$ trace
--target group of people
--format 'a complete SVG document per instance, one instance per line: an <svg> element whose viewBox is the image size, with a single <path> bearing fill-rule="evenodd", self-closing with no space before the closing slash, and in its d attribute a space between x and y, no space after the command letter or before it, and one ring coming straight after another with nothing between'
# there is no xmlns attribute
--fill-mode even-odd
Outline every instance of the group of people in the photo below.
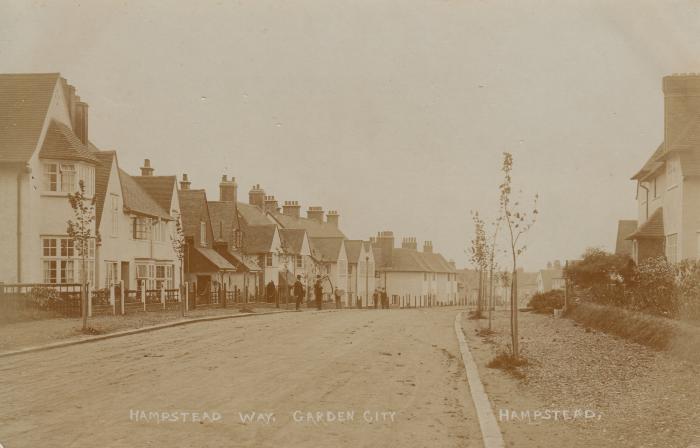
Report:
<svg viewBox="0 0 700 448"><path fill-rule="evenodd" d="M385 288L376 288L373 294L373 300L374 308L377 310L380 304L382 309L389 309L389 299Z"/></svg>
<svg viewBox="0 0 700 448"><path fill-rule="evenodd" d="M296 310L299 310L306 294L301 275L297 275L296 280L292 288L292 292L295 299ZM388 295L385 288L376 288L373 294L373 305L376 310L381 305L382 310L390 308ZM313 293L315 305L318 310L322 310L323 298L323 287L321 277L317 276L313 286ZM274 284L271 280L267 286L267 294L269 302L278 300L277 292ZM341 291L336 287L333 292L336 309L342 308ZM358 308L363 305L358 301Z"/></svg>

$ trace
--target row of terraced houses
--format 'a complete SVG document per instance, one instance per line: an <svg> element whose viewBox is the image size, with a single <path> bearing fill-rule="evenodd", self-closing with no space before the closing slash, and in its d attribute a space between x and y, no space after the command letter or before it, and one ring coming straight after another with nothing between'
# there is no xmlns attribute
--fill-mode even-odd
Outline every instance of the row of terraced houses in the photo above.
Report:
<svg viewBox="0 0 700 448"><path fill-rule="evenodd" d="M449 304L457 301L457 284L454 264L445 260L427 240L420 250L416 238L406 237L399 248L391 231L383 231L368 240L348 239L341 229L339 212L311 205L303 216L299 201L286 201L282 204L256 184L249 190L247 203L240 200L236 178L222 175L217 199L194 185L187 175L161 175L149 159L145 159L139 173L129 173L120 167L118 152L99 149L89 139L88 106L76 93L76 89L59 74L0 74L0 209L4 211L0 229L0 282L7 284L62 284L80 282L77 255L65 223L73 216L67 197L83 181L88 196L94 199L96 211L93 235L88 256L88 282L97 290L120 284L126 289L173 289L182 281L195 286L197 295L223 288L254 300L264 295L268 284L288 286L300 275L308 286L320 276L327 296L337 288L347 306L368 305L375 288L385 288L393 304L406 303ZM179 219L186 243L182 264L178 259L172 241Z"/></svg>

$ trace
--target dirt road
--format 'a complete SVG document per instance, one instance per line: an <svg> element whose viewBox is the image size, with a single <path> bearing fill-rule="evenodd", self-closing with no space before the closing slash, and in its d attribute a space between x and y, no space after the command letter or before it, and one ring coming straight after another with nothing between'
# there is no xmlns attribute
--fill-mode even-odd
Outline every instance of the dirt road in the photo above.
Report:
<svg viewBox="0 0 700 448"><path fill-rule="evenodd" d="M464 373L453 328L455 309L306 312L210 322L3 359L0 365L0 441L7 448L50 446L55 447L261 447L344 446L461 447L481 446L480 433Z"/></svg>

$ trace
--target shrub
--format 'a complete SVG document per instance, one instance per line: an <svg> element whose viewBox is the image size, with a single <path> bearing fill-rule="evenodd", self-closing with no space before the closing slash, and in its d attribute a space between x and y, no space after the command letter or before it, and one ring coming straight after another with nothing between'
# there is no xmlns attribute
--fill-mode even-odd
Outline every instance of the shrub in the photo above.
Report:
<svg viewBox="0 0 700 448"><path fill-rule="evenodd" d="M521 356L517 358L507 351L503 351L494 358L488 362L487 366L488 368L501 369L515 377L521 379L525 377L524 373L519 370L519 367L525 366L528 364L527 359Z"/></svg>
<svg viewBox="0 0 700 448"><path fill-rule="evenodd" d="M537 313L551 314L554 309L561 309L564 305L564 292L561 290L552 290L547 292L534 294L527 305Z"/></svg>

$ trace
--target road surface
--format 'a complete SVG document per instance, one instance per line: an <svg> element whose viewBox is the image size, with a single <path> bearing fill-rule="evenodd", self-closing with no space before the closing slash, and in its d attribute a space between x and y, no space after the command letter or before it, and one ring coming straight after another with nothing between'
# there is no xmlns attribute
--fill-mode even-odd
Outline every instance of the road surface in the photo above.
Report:
<svg viewBox="0 0 700 448"><path fill-rule="evenodd" d="M479 447L482 442L454 331L455 308L409 310L351 310L324 312L309 311L201 323L9 358L0 361L0 443L7 448L32 447L334 447Z"/></svg>

